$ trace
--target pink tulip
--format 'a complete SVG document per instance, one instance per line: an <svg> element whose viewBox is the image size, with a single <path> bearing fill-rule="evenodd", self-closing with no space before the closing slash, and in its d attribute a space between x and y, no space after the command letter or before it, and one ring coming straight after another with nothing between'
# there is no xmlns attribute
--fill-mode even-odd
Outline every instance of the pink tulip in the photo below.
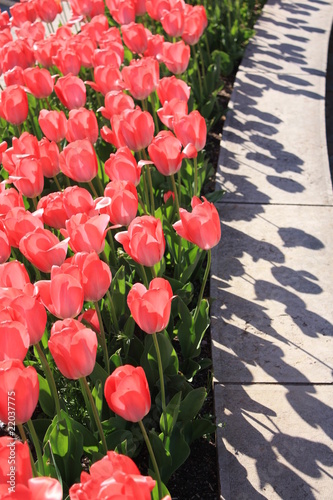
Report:
<svg viewBox="0 0 333 500"><path fill-rule="evenodd" d="M8 211L4 220L3 221L6 228L9 240L10 245L18 249L21 239L29 233L33 231L37 228L43 229L43 224L40 218L41 214L35 213L35 216L29 211L22 207L15 207Z"/></svg>
<svg viewBox="0 0 333 500"><path fill-rule="evenodd" d="M139 167L135 158L128 147L124 147L120 148L115 153L110 155L110 158L106 161L104 166L106 175L113 181L118 180L123 180L132 182L136 187L140 181L141 171L141 167Z"/></svg>
<svg viewBox="0 0 333 500"><path fill-rule="evenodd" d="M102 115L106 118L110 120L113 115L120 115L126 110L135 108L135 104L133 99L130 95L126 94L122 91L118 90L108 92L105 96L105 107L101 107L98 111L101 111Z"/></svg>
<svg viewBox="0 0 333 500"><path fill-rule="evenodd" d="M150 113L146 111L142 111L138 106L135 110L128 110L123 113L120 125L120 129L127 146L133 151L139 151L147 147L150 143L153 137L154 131L154 122Z"/></svg>
<svg viewBox="0 0 333 500"><path fill-rule="evenodd" d="M13 456L13 452L15 449L15 480L17 484L28 485L28 480L33 477L30 459L29 447L28 442L23 443L19 440L14 440L14 438L7 436L2 436L0 439L0 484L5 484L8 490L7 482L10 475L11 460Z"/></svg>
<svg viewBox="0 0 333 500"><path fill-rule="evenodd" d="M173 75L173 76L169 77L165 77L160 80L157 89L157 94L163 106L166 101L170 101L175 98L188 102L190 95L190 87L182 80Z"/></svg>
<svg viewBox="0 0 333 500"><path fill-rule="evenodd" d="M88 84L95 90L105 95L111 91L118 91L123 89L124 85L121 72L117 67L112 66L108 66L103 64L104 65L96 66L94 68L94 76L95 82L89 81L85 82Z"/></svg>
<svg viewBox="0 0 333 500"><path fill-rule="evenodd" d="M133 97L140 100L146 99L152 92L154 92L158 84L159 78L159 63L153 58L144 58L140 60L132 60L129 66L125 66L122 71L122 75L127 88Z"/></svg>
<svg viewBox="0 0 333 500"><path fill-rule="evenodd" d="M95 114L93 110L89 110L85 108L80 108L69 111L69 118L67 124L67 131L66 138L68 142L74 142L74 141L86 139L93 144L97 141L99 132L98 127L97 119Z"/></svg>
<svg viewBox="0 0 333 500"><path fill-rule="evenodd" d="M78 316L82 310L84 298L83 288L81 282L69 274L63 273L59 274L51 275L51 280L42 280L35 283L35 286L38 291L38 295L43 305L55 316L62 319L71 318Z"/></svg>
<svg viewBox="0 0 333 500"><path fill-rule="evenodd" d="M138 196L134 184L129 181L117 180L107 184L104 191L104 196L110 198L110 203L106 208L102 210L103 213L107 213L110 217L110 223L122 226L128 226L135 217L138 209Z"/></svg>
<svg viewBox="0 0 333 500"><path fill-rule="evenodd" d="M194 110L189 115L185 115L175 120L174 128L175 134L185 148L189 144L193 144L198 152L203 149L206 143L207 133L207 128L205 120L203 116L198 112L200 111Z"/></svg>
<svg viewBox="0 0 333 500"><path fill-rule="evenodd" d="M41 164L44 177L51 178L55 176L60 172L59 157L59 149L57 143L53 141L50 141L45 137L38 142L40 159Z"/></svg>
<svg viewBox="0 0 333 500"><path fill-rule="evenodd" d="M42 217L44 224L56 229L65 228L65 224L68 217L64 204L64 197L63 192L54 192L41 198L38 203L37 208L43 211Z"/></svg>
<svg viewBox="0 0 333 500"><path fill-rule="evenodd" d="M67 145L60 154L59 158L61 171L67 176L77 182L90 182L97 175L98 169L98 163L96 153L94 147L88 139L79 139L81 140L76 140Z"/></svg>
<svg viewBox="0 0 333 500"><path fill-rule="evenodd" d="M22 237L19 244L19 248L22 254L35 266L41 271L46 273L50 272L53 265L61 265L66 257L68 244L68 240L59 241L59 239L49 230L41 228L38 228Z"/></svg>
<svg viewBox="0 0 333 500"><path fill-rule="evenodd" d="M67 131L67 119L65 113L62 111L50 110L42 109L39 114L38 121L42 131L45 136L51 141L58 143L64 139L66 135Z"/></svg>
<svg viewBox="0 0 333 500"><path fill-rule="evenodd" d="M25 84L31 92L36 98L48 98L53 91L54 85L53 80L49 71L45 68L41 68L37 67L32 68L28 68L23 71L23 75Z"/></svg>
<svg viewBox="0 0 333 500"><path fill-rule="evenodd" d="M177 75L185 72L188 66L190 57L190 47L182 41L174 43L165 42L163 46L163 53L161 57L161 61L165 64L169 71Z"/></svg>
<svg viewBox="0 0 333 500"><path fill-rule="evenodd" d="M86 214L80 213L73 216L66 221L66 231L61 229L61 233L66 237L69 236L70 239L69 244L74 252L89 252L94 251L98 254L102 252L105 244L106 228L109 222L109 216L105 214L90 217Z"/></svg>
<svg viewBox="0 0 333 500"><path fill-rule="evenodd" d="M87 301L97 302L102 299L111 285L112 275L109 266L103 261L99 257L96 252L86 253L88 252L81 252L75 254L71 259L71 263L75 265L80 269L82 276L82 284L84 292L84 300Z"/></svg>
<svg viewBox="0 0 333 500"><path fill-rule="evenodd" d="M23 88L17 85L13 85L4 89L1 93L0 98L1 98L0 105L0 116L4 119L10 123L14 125L19 125L23 123L27 118L29 109L28 105L28 101L26 93Z"/></svg>
<svg viewBox="0 0 333 500"><path fill-rule="evenodd" d="M39 158L29 157L21 157L17 162L13 174L9 176L9 180L14 183L14 186L25 196L29 198L34 198L42 193L44 186L44 178L42 164Z"/></svg>
<svg viewBox="0 0 333 500"><path fill-rule="evenodd" d="M128 47L130 51L136 54L143 54L147 47L147 36L143 24L136 23L132 22L122 26L121 30L122 32L124 43Z"/></svg>
<svg viewBox="0 0 333 500"><path fill-rule="evenodd" d="M142 283L135 283L128 294L127 301L128 306L135 321L143 331L149 334L159 332L165 329L169 323L171 308L171 303L173 296L172 289L168 281L162 278L156 278L151 281L148 290Z"/></svg>
<svg viewBox="0 0 333 500"><path fill-rule="evenodd" d="M69 74L65 76L58 79L54 87L55 92L58 97L64 106L69 109L77 109L84 106L86 102L86 89L84 84L82 80L76 76Z"/></svg>

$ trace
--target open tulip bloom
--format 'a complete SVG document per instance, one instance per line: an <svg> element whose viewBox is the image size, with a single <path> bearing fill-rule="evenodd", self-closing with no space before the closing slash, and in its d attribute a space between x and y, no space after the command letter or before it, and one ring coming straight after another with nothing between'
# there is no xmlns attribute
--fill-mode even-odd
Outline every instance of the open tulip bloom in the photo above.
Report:
<svg viewBox="0 0 333 500"><path fill-rule="evenodd" d="M173 0L71 0L67 3L56 0L30 0L15 3L8 12L0 12L1 68L6 86L0 92L0 127L4 140L0 145L3 178L0 183L0 419L9 426L16 424L24 442L27 428L36 454L30 456L27 443L17 443L16 493L20 498L57 500L68 495L71 500L106 498L150 499L154 488L153 498L171 499L164 483L187 456L194 424L204 400L205 390L192 389L191 382L200 367L200 343L209 324L209 304L200 292L198 301L193 291L207 281L207 268L203 278L201 254L217 245L221 235L219 215L212 203L197 196L208 175L203 158L208 126L198 104L190 99L193 86L198 85L192 71L199 64L189 59L207 25L206 9ZM148 448L153 478L143 476L130 458L109 450L113 449L139 456L144 441ZM0 438L0 499L8 492L3 488L10 437ZM90 462L90 473L80 471L83 456ZM203 434L213 432L210 426L201 425ZM188 402L198 395L198 405ZM137 425L143 433L138 438Z"/></svg>

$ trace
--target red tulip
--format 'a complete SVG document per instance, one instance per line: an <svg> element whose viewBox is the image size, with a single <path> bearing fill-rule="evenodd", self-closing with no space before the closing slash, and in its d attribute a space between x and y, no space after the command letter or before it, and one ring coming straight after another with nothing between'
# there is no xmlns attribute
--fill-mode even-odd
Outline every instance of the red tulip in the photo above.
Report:
<svg viewBox="0 0 333 500"><path fill-rule="evenodd" d="M45 136L51 141L58 143L64 139L66 135L67 131L67 119L65 113L62 111L50 110L42 109L39 114L38 121L42 131Z"/></svg>
<svg viewBox="0 0 333 500"><path fill-rule="evenodd" d="M61 4L62 3L57 0L38 0L36 3L36 7L38 16L41 20L47 23L49 23L53 22L58 14L62 12L62 8Z"/></svg>
<svg viewBox="0 0 333 500"><path fill-rule="evenodd" d="M81 31L81 36L76 36L71 44L72 48L80 54L81 61L81 65L86 68L93 68L93 63L94 53L97 48L97 43L92 38L88 37L87 32L83 35Z"/></svg>
<svg viewBox="0 0 333 500"><path fill-rule="evenodd" d="M171 37L177 37L181 36L184 30L185 20L184 8L175 8L164 12L160 20L164 30ZM181 7L182 5L180 2L179 4Z"/></svg>
<svg viewBox="0 0 333 500"><path fill-rule="evenodd" d="M161 57L161 61L165 64L169 71L177 75L185 72L188 66L190 57L190 47L182 41L174 43L165 42L163 48L163 53Z"/></svg>
<svg viewBox="0 0 333 500"><path fill-rule="evenodd" d="M155 137L148 148L148 151L151 159L159 172L166 176L171 175L179 171L181 167L183 158L188 156L183 152L181 152L182 146L181 142L169 131L162 131Z"/></svg>
<svg viewBox="0 0 333 500"><path fill-rule="evenodd" d="M58 480L54 478L50 477L35 477L28 480L28 489L29 487L28 495L31 495L27 497L25 494L25 500L44 500L48 499L57 500L62 500L63 496L62 486Z"/></svg>
<svg viewBox="0 0 333 500"><path fill-rule="evenodd" d="M162 259L165 249L165 240L161 221L152 216L140 216L142 217L137 217L129 224L128 231L116 233L115 238L116 240L123 245L124 249L132 259L141 264L149 267L154 265Z"/></svg>
<svg viewBox="0 0 333 500"><path fill-rule="evenodd" d="M3 222L6 228L9 240L10 245L13 247L18 248L21 240L26 234L31 232L38 228L43 229L43 224L40 218L41 213L36 213L34 215L23 207L15 207L7 212L6 216Z"/></svg>
<svg viewBox="0 0 333 500"><path fill-rule="evenodd" d="M162 278L156 278L151 281L148 290L142 283L135 283L128 294L127 301L128 306L135 321L143 331L149 334L159 332L165 329L169 323L171 308L171 303L173 296L172 289L168 281Z"/></svg>
<svg viewBox="0 0 333 500"><path fill-rule="evenodd" d="M37 14L34 4L30 2L23 2L25 3L20 3L12 5L9 10L12 17L11 20L13 26L21 26L28 21L32 23L36 20Z"/></svg>
<svg viewBox="0 0 333 500"><path fill-rule="evenodd" d="M63 201L67 216L67 220L74 215L84 213L88 215L96 215L95 210L94 211L95 205L92 196L89 191L84 188L77 186L70 186L63 191Z"/></svg>
<svg viewBox="0 0 333 500"><path fill-rule="evenodd" d="M112 130L104 125L100 131L101 136L105 141L110 143L114 145L116 149L123 148L121 147L127 146L125 139L123 135L122 130L123 114L129 110L127 110L121 115L116 115L112 116L110 122L111 122Z"/></svg>
<svg viewBox="0 0 333 500"><path fill-rule="evenodd" d="M143 419L150 410L151 404L151 399L148 384L144 370L140 367L134 367L130 365L124 365L115 369L113 373L107 378L104 388L104 394L108 405L112 411L126 420L133 422L137 422Z"/></svg>
<svg viewBox="0 0 333 500"><path fill-rule="evenodd" d="M0 104L0 116L10 123L14 125L19 125L23 123L27 118L29 109L28 106L28 101L26 93L23 88L17 85L13 85L6 88L2 91L0 95L1 99Z"/></svg>
<svg viewBox="0 0 333 500"><path fill-rule="evenodd" d="M21 321L17 321L12 317L16 315L13 309L13 314L10 314L10 310L8 307L4 310L0 311L0 361L11 359L18 359L23 361L28 351L30 339L26 326Z"/></svg>
<svg viewBox="0 0 333 500"><path fill-rule="evenodd" d="M106 0L106 5L109 9L112 16L116 22L122 25L127 24L134 22L136 13L135 8L134 2L131 0Z"/></svg>
<svg viewBox="0 0 333 500"><path fill-rule="evenodd" d="M160 20L164 12L170 10L170 1L168 0L146 0L146 8L149 15L151 17L155 20Z"/></svg>
<svg viewBox="0 0 333 500"><path fill-rule="evenodd" d="M110 203L106 208L102 210L102 213L107 213L110 217L110 223L122 226L128 226L135 217L138 209L138 196L134 184L129 181L117 180L107 184L104 191L104 196L110 198Z"/></svg>
<svg viewBox="0 0 333 500"><path fill-rule="evenodd" d="M105 244L106 228L109 222L109 216L105 214L90 217L86 214L81 213L74 215L66 221L66 231L61 229L61 233L67 237L68 234L70 240L69 244L74 252L89 252L94 251L98 254L102 252Z"/></svg>
<svg viewBox="0 0 333 500"><path fill-rule="evenodd" d="M66 108L71 109L76 109L84 106L86 102L86 89L84 84L82 80L76 76L70 74L65 76L58 79L54 87L55 92L61 102Z"/></svg>
<svg viewBox="0 0 333 500"><path fill-rule="evenodd" d="M159 78L159 63L153 58L145 58L138 60L132 59L129 66L125 66L122 71L122 75L127 88L133 97L140 100L146 99L152 92L154 92L158 84Z"/></svg>
<svg viewBox="0 0 333 500"><path fill-rule="evenodd" d="M35 266L41 271L46 273L50 272L53 265L61 265L66 257L68 244L68 240L59 241L59 239L49 230L41 228L38 228L27 234L20 240L19 248L22 254Z"/></svg>
<svg viewBox="0 0 333 500"><path fill-rule="evenodd" d="M69 118L67 124L67 131L66 138L68 142L74 142L74 141L86 139L93 144L97 141L99 132L97 120L96 116L93 110L89 110L85 108L78 108L80 109L71 110L69 113Z"/></svg>
<svg viewBox="0 0 333 500"><path fill-rule="evenodd" d="M147 111L143 111L138 107L134 110L128 110L123 113L120 125L120 129L127 146L133 151L139 151L147 147L150 143L154 134L154 122L151 114Z"/></svg>
<svg viewBox="0 0 333 500"><path fill-rule="evenodd" d="M160 34L154 35L147 29L146 28L147 38L147 48L144 54L145 57L153 57L157 59L163 52L164 37Z"/></svg>
<svg viewBox="0 0 333 500"><path fill-rule="evenodd" d="M76 76L79 74L81 67L81 57L79 53L73 48L67 47L61 47L53 58L53 64L56 65L64 76L68 75L72 76Z"/></svg>
<svg viewBox="0 0 333 500"><path fill-rule="evenodd" d="M81 483L74 484L70 489L69 493L71 500L85 500L89 497L90 500L97 500L97 498L105 498L117 500L120 497L125 500L150 500L151 496L151 492L155 485L155 481L149 476L141 476L140 472L133 460L126 456L117 453L113 451L108 451L106 456L92 465L90 469L90 474L83 472L81 474Z"/></svg>
<svg viewBox="0 0 333 500"><path fill-rule="evenodd" d="M174 76L169 77L165 77L160 80L157 89L157 93L160 100L163 106L166 101L170 102L172 99L176 98L187 102L189 100L191 88L182 80L173 75Z"/></svg>
<svg viewBox="0 0 333 500"><path fill-rule="evenodd" d="M40 341L44 333L47 321L47 315L44 307L36 297L31 295L34 291L32 284L30 292L29 285L25 287L25 292L19 293L16 297L11 300L11 306L19 315L20 321L26 326L30 341L30 345L35 345Z"/></svg>
<svg viewBox="0 0 333 500"><path fill-rule="evenodd" d="M18 66L14 66L14 67L5 72L3 76L6 87L8 87L12 85L18 85L23 87L25 85L23 71L24 71L22 67Z"/></svg>
<svg viewBox="0 0 333 500"><path fill-rule="evenodd" d="M49 141L45 136L38 143L39 148L40 160L44 177L51 178L55 176L60 172L59 157L59 149L57 143L53 141Z"/></svg>
<svg viewBox="0 0 333 500"><path fill-rule="evenodd" d="M128 147L122 147L117 150L116 153L110 155L110 158L106 161L104 166L106 175L113 181L120 180L131 181L136 187L140 181L141 171L141 167L137 163L135 158Z"/></svg>
<svg viewBox="0 0 333 500"><path fill-rule="evenodd" d="M206 143L207 133L207 128L205 120L203 116L198 112L200 111L194 110L189 115L185 115L175 120L174 128L175 134L185 148L189 144L193 144L198 152L203 149Z"/></svg>
<svg viewBox="0 0 333 500"><path fill-rule="evenodd" d="M39 394L39 386L37 372L32 366L24 367L22 361L15 359L0 362L0 420L7 424L9 420L10 412L8 401L9 395L13 395L15 404L15 420L16 424L22 424L30 420L37 405Z"/></svg>
<svg viewBox="0 0 333 500"><path fill-rule="evenodd" d="M35 42L45 39L45 28L44 24L40 21L36 21L33 23L28 22L24 23L21 27L15 30L18 38L26 42L27 46L31 49L31 54L33 54L33 46Z"/></svg>
<svg viewBox="0 0 333 500"><path fill-rule="evenodd" d="M98 169L98 163L96 153L94 147L88 139L83 139L79 140L76 140L67 145L60 154L60 169L65 175L77 182L89 182L97 175Z"/></svg>
<svg viewBox="0 0 333 500"><path fill-rule="evenodd" d="M13 287L22 290L24 289L26 284L30 283L30 279L24 264L16 260L11 261L0 265L0 287Z"/></svg>
<svg viewBox="0 0 333 500"><path fill-rule="evenodd" d="M93 1L91 0L70 0L70 4L74 15L76 16L91 17L91 14L93 5Z"/></svg>
<svg viewBox="0 0 333 500"><path fill-rule="evenodd" d="M15 480L16 484L22 484L26 486L28 485L28 480L33 477L30 459L29 447L27 442L23 443L8 436L2 436L0 439L0 484L6 484L8 490L7 480L8 482L10 476L11 466L15 466Z"/></svg>
<svg viewBox="0 0 333 500"><path fill-rule="evenodd" d="M100 326L98 317L97 313L95 309L89 309L83 312L83 314L79 315L78 320L84 324L90 326L96 333L100 334Z"/></svg>
<svg viewBox="0 0 333 500"><path fill-rule="evenodd" d="M44 224L56 229L65 228L65 223L68 218L68 216L64 206L64 197L63 192L54 192L41 198L38 203L37 208L43 211L42 217Z"/></svg>
<svg viewBox="0 0 333 500"><path fill-rule="evenodd" d="M41 68L37 67L32 68L28 68L23 71L23 75L25 84L31 92L36 98L47 98L53 91L54 85L53 80L49 71L45 68Z"/></svg>
<svg viewBox="0 0 333 500"><path fill-rule="evenodd" d="M96 43L98 43L105 37L105 33L107 32L109 27L109 23L107 18L104 13L105 9L104 2L103 3L103 12L96 15L91 19L89 23L83 24L81 26L81 32ZM118 28L113 28L116 29Z"/></svg>
<svg viewBox="0 0 333 500"><path fill-rule="evenodd" d="M192 209L193 209L191 214L184 209L180 208L180 216L181 220L176 222L173 226L175 230L180 236L196 245L204 250L208 250L218 244L221 236L221 227L219 215L214 205L205 199L202 203L198 197L194 196L191 203Z"/></svg>
<svg viewBox="0 0 333 500"><path fill-rule="evenodd" d="M54 35L42 40L37 41L34 45L34 55L37 62L46 68L50 68L53 64L53 58L56 54L60 46Z"/></svg>
<svg viewBox="0 0 333 500"><path fill-rule="evenodd" d="M110 66L118 68L122 65L124 57L124 48L121 42L113 41L108 44L100 48L95 50L93 58L93 66Z"/></svg>
<svg viewBox="0 0 333 500"><path fill-rule="evenodd" d="M126 110L135 108L135 104L133 99L130 95L126 94L122 91L118 90L108 92L105 96L105 107L101 107L98 111L101 111L102 115L106 118L110 120L113 115L120 115Z"/></svg>
<svg viewBox="0 0 333 500"><path fill-rule="evenodd" d="M185 24L183 33L182 38L187 44L192 45L196 44L199 40L208 24L206 12L204 6L200 5L193 6L187 6L191 8L189 8L187 14L185 18Z"/></svg>
<svg viewBox="0 0 333 500"><path fill-rule="evenodd" d="M42 193L44 186L44 179L41 160L37 158L26 156L28 157L21 157L17 162L13 174L9 176L9 180L14 183L14 186L21 192L23 196L30 198L34 198Z"/></svg>
<svg viewBox="0 0 333 500"><path fill-rule="evenodd" d="M3 153L2 162L5 169L9 174L13 174L15 170L17 162L24 156L28 156L36 158L39 158L39 152L38 141L36 137L28 132L23 132L19 138L13 137L12 142L12 147L7 149Z"/></svg>
<svg viewBox="0 0 333 500"><path fill-rule="evenodd" d="M130 51L136 54L143 54L147 47L147 36L143 24L132 22L122 26L121 30L123 37L123 41Z"/></svg>
<svg viewBox="0 0 333 500"><path fill-rule="evenodd" d="M2 62L2 69L4 73L12 69L16 66L20 66L22 70L35 64L35 59L33 51L29 46L26 41L17 39L7 43L1 50Z"/></svg>
<svg viewBox="0 0 333 500"><path fill-rule="evenodd" d="M171 130L174 130L175 121L184 116L188 114L188 106L186 100L179 100L178 98L174 98L169 101L165 101L163 107L158 110L157 111L158 116L163 124Z"/></svg>
<svg viewBox="0 0 333 500"><path fill-rule="evenodd" d="M90 81L86 82L88 84L95 90L105 95L111 91L116 91L121 90L124 86L120 70L117 67L101 65L99 66L95 66L94 71L94 76L95 82Z"/></svg>
<svg viewBox="0 0 333 500"><path fill-rule="evenodd" d="M0 262L1 264L6 262L9 258L11 254L11 245L10 247L7 231L2 221L0 221Z"/></svg>
<svg viewBox="0 0 333 500"><path fill-rule="evenodd" d="M167 203L167 200L171 197L172 197L174 201L175 199L175 195L173 191L166 191L168 192L164 193L163 197L164 203Z"/></svg>
<svg viewBox="0 0 333 500"><path fill-rule="evenodd" d="M24 208L24 204L22 194L18 192L15 188L9 188L0 193L0 218L4 218L10 209L17 207Z"/></svg>
<svg viewBox="0 0 333 500"><path fill-rule="evenodd" d="M84 298L83 288L81 282L79 281L70 274L63 273L61 274L51 274L51 280L42 280L35 283L36 288L38 291L39 297L43 305L55 316L62 319L71 318L78 316L82 310Z"/></svg>
<svg viewBox="0 0 333 500"><path fill-rule="evenodd" d="M103 261L99 257L96 252L87 253L87 252L75 253L70 262L75 265L80 269L82 276L82 284L84 292L84 300L87 301L97 302L102 299L111 285L112 275L109 266Z"/></svg>
<svg viewBox="0 0 333 500"><path fill-rule="evenodd" d="M98 344L96 334L93 330L87 328L81 323L74 319L66 319L62 321L56 321L51 328L51 335L48 344L50 351L60 372L67 378L75 380L90 375L94 368L96 359L97 346Z"/></svg>

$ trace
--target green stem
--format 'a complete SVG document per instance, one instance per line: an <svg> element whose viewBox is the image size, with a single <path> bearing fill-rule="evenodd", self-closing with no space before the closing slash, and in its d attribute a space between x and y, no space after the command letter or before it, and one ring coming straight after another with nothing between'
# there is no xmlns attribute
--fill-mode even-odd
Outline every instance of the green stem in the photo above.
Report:
<svg viewBox="0 0 333 500"><path fill-rule="evenodd" d="M56 176L54 176L53 179L60 193L62 190L62 188Z"/></svg>
<svg viewBox="0 0 333 500"><path fill-rule="evenodd" d="M90 182L88 182L89 185L92 191L93 194L97 199L99 196L91 180Z"/></svg>
<svg viewBox="0 0 333 500"><path fill-rule="evenodd" d="M155 133L156 135L159 131L158 118L156 110L156 101L155 97L156 95L156 91L154 91L151 95L151 103L153 115L153 117L155 125Z"/></svg>
<svg viewBox="0 0 333 500"><path fill-rule="evenodd" d="M99 433L102 442L103 448L104 453L107 454L108 448L107 450L107 445L106 441L99 416L97 410L93 397L86 379L87 378L83 377L79 379L82 391L84 391L88 397L92 412L93 412L94 417Z"/></svg>
<svg viewBox="0 0 333 500"><path fill-rule="evenodd" d="M32 420L31 419L27 421L28 428L33 442L37 457L39 468L43 476L45 475L44 465L43 463L42 454L38 437L35 430Z"/></svg>
<svg viewBox="0 0 333 500"><path fill-rule="evenodd" d="M165 438L167 435L167 419L166 406L165 389L164 378L162 360L156 333L153 333L153 340L157 356L158 368L159 373L160 381L161 394L162 408L164 422L165 434Z"/></svg>
<svg viewBox="0 0 333 500"><path fill-rule="evenodd" d="M111 312L112 320L117 331L118 333L119 331L119 325L117 317L116 310L115 310L111 294L109 290L106 293L107 296L109 301L110 307Z"/></svg>
<svg viewBox="0 0 333 500"><path fill-rule="evenodd" d="M177 213L178 218L180 219L179 204L178 192L177 189L174 174L171 174L170 178L171 178L172 185L174 194L175 194L175 202Z"/></svg>
<svg viewBox="0 0 333 500"><path fill-rule="evenodd" d="M152 179L150 169L150 165L146 165L146 168L148 181L150 196L150 200L151 214L154 215L155 213L154 193L153 188Z"/></svg>
<svg viewBox="0 0 333 500"><path fill-rule="evenodd" d="M35 346L37 352L44 371L52 394L53 399L55 403L56 411L58 418L59 422L61 419L61 409L57 389L53 375L47 360L43 351L39 343L38 342Z"/></svg>
<svg viewBox="0 0 333 500"><path fill-rule="evenodd" d="M157 278L157 274L155 270L155 268L156 267L152 266L150 268L152 275L153 279Z"/></svg>
<svg viewBox="0 0 333 500"><path fill-rule="evenodd" d="M30 447L29 446L29 450L31 465L34 477L38 477L38 474L34 461ZM17 427L19 431L23 443L27 442L27 438L22 424L17 424Z"/></svg>
<svg viewBox="0 0 333 500"><path fill-rule="evenodd" d="M115 247L113 237L113 233L112 235L111 229L108 229L106 235L110 248L111 263L113 267L117 267L117 265L118 261Z"/></svg>
<svg viewBox="0 0 333 500"><path fill-rule="evenodd" d="M194 325L196 321L199 314L200 306L203 296L204 291L209 273L211 264L211 250L210 248L207 252L207 263L203 280L198 300L196 309L194 315Z"/></svg>
<svg viewBox="0 0 333 500"><path fill-rule="evenodd" d="M206 74L204 60L201 46L199 41L197 45L198 45L199 49L201 65L203 78L205 91L206 95L207 93L207 85Z"/></svg>
<svg viewBox="0 0 333 500"><path fill-rule="evenodd" d="M102 347L104 359L104 361L106 369L108 376L110 373L110 369L108 351L106 341L105 332L101 313L98 302L97 301L94 303L96 312L98 317L100 329L100 342Z"/></svg>
<svg viewBox="0 0 333 500"><path fill-rule="evenodd" d="M139 264L140 268L142 272L144 284L147 289L149 288L149 285L147 276L144 266L141 264Z"/></svg>
<svg viewBox="0 0 333 500"><path fill-rule="evenodd" d="M198 77L200 92L200 102L204 101L203 100L203 95L202 82L202 78L198 62L197 57L196 50L194 46L192 45L191 47L194 61L197 68Z"/></svg>
<svg viewBox="0 0 333 500"><path fill-rule="evenodd" d="M146 430L142 421L140 420L138 423L140 427L143 436L152 462L155 473L157 478L158 488L159 499L161 500L163 495L162 490L162 484L159 470L155 456Z"/></svg>
<svg viewBox="0 0 333 500"><path fill-rule="evenodd" d="M195 157L194 160L194 196L197 196L198 182L198 168L197 157Z"/></svg>

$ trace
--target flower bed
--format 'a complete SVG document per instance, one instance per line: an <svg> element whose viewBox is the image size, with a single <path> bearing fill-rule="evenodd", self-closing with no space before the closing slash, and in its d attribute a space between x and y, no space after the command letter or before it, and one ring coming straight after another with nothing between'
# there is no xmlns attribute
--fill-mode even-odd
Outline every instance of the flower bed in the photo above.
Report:
<svg viewBox="0 0 333 500"><path fill-rule="evenodd" d="M31 498L73 499L126 497L131 498L169 498L167 483L174 472L186 461L193 441L216 430L211 420L199 414L206 397L206 387L193 387L193 378L212 364L201 355L201 342L209 326L209 300L204 294L210 267L211 249L220 241L220 220L213 203L218 195L199 197L213 172L205 157L207 131L221 116L217 100L222 66L226 72L233 68L232 57L222 50L209 51L211 30L202 38L208 22L205 8L179 1L100 0L70 1L71 11L57 0L30 0L11 7L11 18L5 13L0 14L1 64L5 86L0 95L2 179L0 197L0 304L0 420L7 424L8 436L0 438L0 498L16 493ZM149 455L142 476L135 462L146 445ZM17 428L24 444L14 439ZM206 9L212 15L220 14L210 6ZM33 444L29 452L26 435Z"/></svg>

